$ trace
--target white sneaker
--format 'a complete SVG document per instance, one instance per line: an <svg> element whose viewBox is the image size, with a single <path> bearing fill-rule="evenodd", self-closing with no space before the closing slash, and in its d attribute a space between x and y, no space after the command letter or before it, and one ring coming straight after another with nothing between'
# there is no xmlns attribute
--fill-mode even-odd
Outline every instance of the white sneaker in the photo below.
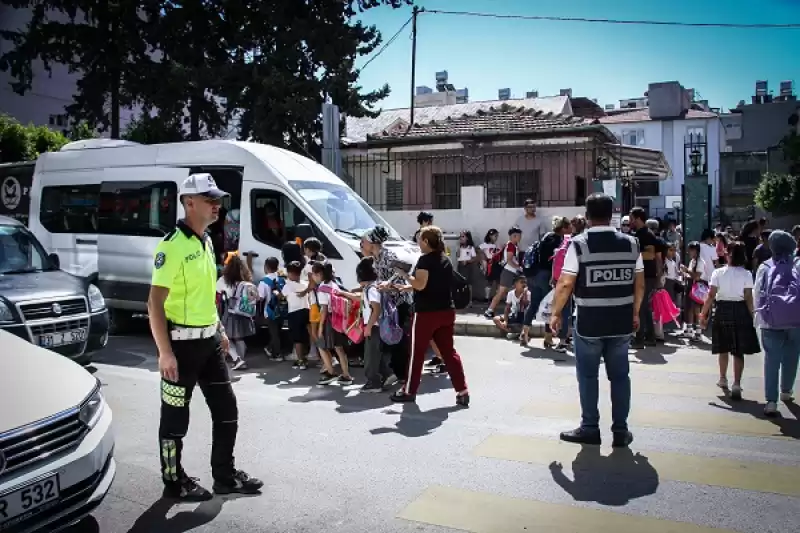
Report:
<svg viewBox="0 0 800 533"><path fill-rule="evenodd" d="M518 338L519 336L520 335L510 332L506 334L506 338L509 340L514 340Z"/></svg>
<svg viewBox="0 0 800 533"><path fill-rule="evenodd" d="M728 387L729 387L727 378L723 377L721 377L718 381L716 386L722 389L728 389Z"/></svg>
<svg viewBox="0 0 800 533"><path fill-rule="evenodd" d="M780 396L780 401L784 402L785 403L794 403L794 399L793 395L790 391L789 393L781 393Z"/></svg>
<svg viewBox="0 0 800 533"><path fill-rule="evenodd" d="M778 413L777 405L776 402L767 402L767 403L764 409L764 414L767 416L776 416Z"/></svg>
<svg viewBox="0 0 800 533"><path fill-rule="evenodd" d="M247 369L247 365L244 359L240 359L233 365L232 369L237 371L240 370L245 370Z"/></svg>

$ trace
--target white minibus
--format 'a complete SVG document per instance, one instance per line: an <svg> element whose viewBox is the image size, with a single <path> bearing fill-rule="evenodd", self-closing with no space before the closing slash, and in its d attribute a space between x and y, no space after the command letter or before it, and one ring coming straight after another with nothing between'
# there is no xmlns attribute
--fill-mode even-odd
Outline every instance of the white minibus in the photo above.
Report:
<svg viewBox="0 0 800 533"><path fill-rule="evenodd" d="M218 239L217 254L236 250L252 259L255 280L262 277L265 258L280 257L283 244L312 234L322 242L324 255L332 262L337 274L348 287L356 286L355 269L361 256L359 240L366 231L379 224L390 230L390 240L385 244L402 260L414 264L420 250L397 233L341 179L313 160L283 149L256 143L216 140L150 145L103 139L72 142L57 152L42 154L36 163L30 195L29 227L49 252L59 255L61 268L97 283L117 325L146 308L155 247L173 228L184 212L176 194L183 180L193 173L210 173L220 188L230 193L222 211L238 216L238 234ZM222 234L223 220L210 229Z"/></svg>

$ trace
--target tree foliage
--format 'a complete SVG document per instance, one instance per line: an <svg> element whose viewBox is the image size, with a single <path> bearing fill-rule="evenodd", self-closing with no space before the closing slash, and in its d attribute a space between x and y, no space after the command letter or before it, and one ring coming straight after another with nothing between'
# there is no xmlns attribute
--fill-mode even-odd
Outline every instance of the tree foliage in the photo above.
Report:
<svg viewBox="0 0 800 533"><path fill-rule="evenodd" d="M67 109L71 118L119 136L119 108L141 108L141 114L125 135L146 139L177 139L176 128L187 130L185 137L192 140L224 134L235 124L240 138L314 152L321 135L321 106L328 98L350 117L375 114L374 106L389 94L389 85L366 91L358 83L357 59L376 50L383 40L380 31L357 20L360 13L378 7L398 8L412 4L412 0L235 0L223 2L193 0L0 0L11 7L31 10L32 16L25 28L0 34L12 43L11 49L0 55L0 69L9 71L15 80L11 87L20 94L32 89L33 61L40 58L49 69L56 63L65 63L78 78L74 104Z"/></svg>
<svg viewBox="0 0 800 533"><path fill-rule="evenodd" d="M42 153L50 151L57 151L70 141L67 137L44 126L23 125L12 118L5 115L0 115L0 163L34 160Z"/></svg>
<svg viewBox="0 0 800 533"><path fill-rule="evenodd" d="M180 121L170 121L167 114L152 116L145 113L130 122L122 136L123 139L143 144L154 144L174 142L178 142L186 140L186 136Z"/></svg>
<svg viewBox="0 0 800 533"><path fill-rule="evenodd" d="M790 133L780 142L779 146L787 165L787 173L767 173L763 175L755 192L755 204L766 211L781 214L800 214L800 133L798 129L798 116L796 112L789 117Z"/></svg>

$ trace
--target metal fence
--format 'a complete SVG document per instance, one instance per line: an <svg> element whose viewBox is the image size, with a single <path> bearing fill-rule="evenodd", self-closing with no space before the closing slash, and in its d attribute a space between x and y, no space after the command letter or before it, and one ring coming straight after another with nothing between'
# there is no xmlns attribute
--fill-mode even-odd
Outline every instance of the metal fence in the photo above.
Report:
<svg viewBox="0 0 800 533"><path fill-rule="evenodd" d="M588 144L554 149L492 151L470 150L420 152L342 153L342 178L376 210L461 209L462 187L480 186L484 188L484 208L513 208L522 206L527 198L533 199L539 206L583 206L590 187L589 181L595 176L597 150Z"/></svg>

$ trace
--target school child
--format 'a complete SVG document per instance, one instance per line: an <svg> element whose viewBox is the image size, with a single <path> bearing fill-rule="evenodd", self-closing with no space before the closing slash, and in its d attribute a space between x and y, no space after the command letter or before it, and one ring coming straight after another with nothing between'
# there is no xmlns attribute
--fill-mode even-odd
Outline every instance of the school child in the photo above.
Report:
<svg viewBox="0 0 800 533"><path fill-rule="evenodd" d="M348 340L345 335L334 330L331 322L330 309L331 296L329 291L338 291L338 286L335 282L334 277L333 266L329 263L314 262L312 268L312 275L315 283L320 290L316 291L320 309L320 318L316 333L316 341L323 364L323 371L319 379L319 384L326 385L338 380L340 384L347 385L352 384L354 380L349 372L348 358L345 350ZM337 376L332 365L332 349L336 352L341 370L341 375ZM324 291L323 287L329 290Z"/></svg>
<svg viewBox="0 0 800 533"><path fill-rule="evenodd" d="M504 314L502 317L494 317L493 321L497 328L506 333L509 339L513 339L517 337L523 323L524 314L530 302L530 293L527 288L527 284L525 276L520 275L514 280L513 289L508 292Z"/></svg>
<svg viewBox="0 0 800 533"><path fill-rule="evenodd" d="M480 268L481 258L472 236L471 231L466 230L461 232L459 240L459 247L457 259L458 261L458 272L466 279L469 286L474 288L478 281L481 272Z"/></svg>
<svg viewBox="0 0 800 533"><path fill-rule="evenodd" d="M689 266L681 265L681 271L686 281L686 297L684 298L685 326L684 334L691 340L701 340L702 330L699 325L702 305L694 301L691 297L692 291L696 285L707 285L711 275L707 275L708 267L704 261L700 256L700 244L696 241L692 241L687 248L687 253L690 259ZM710 271L713 272L713 264Z"/></svg>
<svg viewBox="0 0 800 533"><path fill-rule="evenodd" d="M309 315L308 298L298 295L307 289L307 284L301 280L303 265L297 260L286 265L287 279L281 292L286 300L288 308L287 323L291 340L294 346L297 359L292 367L303 370L308 369L307 349L309 345Z"/></svg>
<svg viewBox="0 0 800 533"><path fill-rule="evenodd" d="M222 322L230 341L229 353L234 362L233 370L244 370L248 367L245 361L246 347L245 338L252 336L256 333L254 320L256 301L249 302L253 307L253 314L248 314L240 310L242 300L247 298L248 287L252 286L252 275L249 269L238 254L231 256L224 267L222 275L217 282L217 292L221 295L224 302Z"/></svg>
<svg viewBox="0 0 800 533"><path fill-rule="evenodd" d="M274 257L270 257L265 260L264 268L265 276L259 283L258 288L259 297L263 305L263 317L269 333L269 343L264 349L267 356L276 361L282 361L283 357L281 345L281 331L283 322L285 318L285 299L281 293L287 278L278 275L279 261Z"/></svg>
<svg viewBox="0 0 800 533"><path fill-rule="evenodd" d="M495 309L514 286L514 281L521 272L521 266L519 260L519 243L523 234L519 227L515 226L508 230L509 239L503 248L502 255L503 264L499 280L499 287L489 306L484 315L487 319L493 319L494 315Z"/></svg>
<svg viewBox="0 0 800 533"><path fill-rule="evenodd" d="M670 296L673 302L678 309L683 309L682 300L684 287L678 262L676 248L674 244L668 245L667 254L665 260L665 277L664 288Z"/></svg>
<svg viewBox="0 0 800 533"><path fill-rule="evenodd" d="M495 262L495 257L499 255L500 249L496 244L499 234L497 229L491 228L486 234L484 238L484 242L479 246L483 259L482 267L487 281L487 285L485 291L485 298L487 302L490 301L497 289L498 282L502 268L499 259Z"/></svg>
<svg viewBox="0 0 800 533"><path fill-rule="evenodd" d="M327 262L326 257L321 253L322 245L321 241L314 237L310 237L303 242L303 251L305 260L305 264L302 275L302 280L309 285L303 295L308 299L309 309L309 331L311 351L310 358L314 359L318 354L317 334L319 330L320 320L320 306L316 289L317 285L312 274L312 267L315 262L323 263ZM325 372L323 368L320 372Z"/></svg>

